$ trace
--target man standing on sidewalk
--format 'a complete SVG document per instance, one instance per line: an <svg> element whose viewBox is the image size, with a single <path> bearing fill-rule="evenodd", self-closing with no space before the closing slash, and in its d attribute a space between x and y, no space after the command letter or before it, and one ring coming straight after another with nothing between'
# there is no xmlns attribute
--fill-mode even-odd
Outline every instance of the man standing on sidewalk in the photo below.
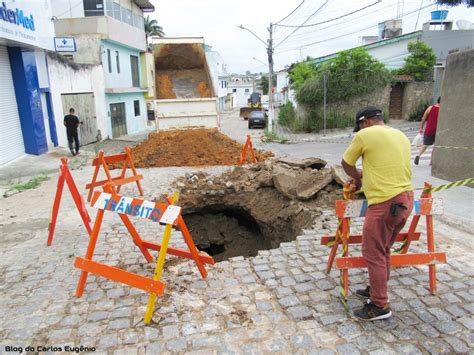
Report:
<svg viewBox="0 0 474 355"><path fill-rule="evenodd" d="M74 108L70 108L69 115L64 116L64 124L67 130L67 137L70 151L73 156L79 154L79 145L80 147L78 136L78 131L79 121L78 117L74 115L75 111ZM75 144L75 152L73 149L73 140Z"/></svg>
<svg viewBox="0 0 474 355"><path fill-rule="evenodd" d="M342 165L347 174L352 178L357 190L362 187L369 204L365 217L363 229L362 254L368 265L369 285L365 290L358 290L356 294L367 299L367 303L360 309L354 311L355 316L364 320L375 320L388 318L392 315L388 302L387 290L390 271L390 250L398 234L404 226L413 206L413 194L411 164L410 143L408 139L401 131L384 125L382 113L377 107L369 106L357 111L354 132L358 132L354 137L350 145L343 155ZM362 172L355 167L357 161L362 156Z"/></svg>

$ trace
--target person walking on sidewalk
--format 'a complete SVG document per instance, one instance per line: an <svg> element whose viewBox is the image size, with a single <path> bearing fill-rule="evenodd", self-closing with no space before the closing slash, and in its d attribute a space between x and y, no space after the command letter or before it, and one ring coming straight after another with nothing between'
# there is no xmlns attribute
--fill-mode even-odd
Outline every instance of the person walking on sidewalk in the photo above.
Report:
<svg viewBox="0 0 474 355"><path fill-rule="evenodd" d="M74 108L70 108L69 114L64 117L64 125L67 131L67 137L70 151L73 156L79 154L79 149L80 145L78 135L78 127L80 123L78 117L74 115L75 111ZM73 149L73 140L75 144L75 152Z"/></svg>
<svg viewBox="0 0 474 355"><path fill-rule="evenodd" d="M421 125L419 133L423 134L423 143L421 147L417 156L415 157L414 162L415 166L419 164L419 160L421 156L429 146L434 144L436 135L438 115L439 111L440 97L439 97L436 104L428 107L424 113L421 121ZM423 128L426 121L426 127L424 133L423 132ZM430 163L431 166L431 160Z"/></svg>
<svg viewBox="0 0 474 355"><path fill-rule="evenodd" d="M359 290L355 293L367 300L366 304L360 309L353 311L356 317L363 320L375 320L389 318L392 314L388 302L387 290L390 271L390 251L398 234L404 226L413 207L413 196L410 143L407 137L400 131L385 125L383 120L382 111L373 106L369 106L357 111L354 132L357 132L343 156L342 165L346 173L351 177L356 189L362 188L368 201L368 206L363 227L362 254L368 266L369 286L363 290ZM355 167L357 161L362 156L362 172Z"/></svg>

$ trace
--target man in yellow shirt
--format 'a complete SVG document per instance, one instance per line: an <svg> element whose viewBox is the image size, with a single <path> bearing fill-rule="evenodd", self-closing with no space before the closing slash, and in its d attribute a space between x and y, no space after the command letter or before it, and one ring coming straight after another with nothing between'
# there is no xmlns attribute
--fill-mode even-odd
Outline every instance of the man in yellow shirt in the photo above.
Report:
<svg viewBox="0 0 474 355"><path fill-rule="evenodd" d="M392 314L388 302L387 287L390 271L390 250L398 234L404 226L413 207L413 190L412 183L410 143L408 139L401 131L384 125L382 113L377 107L369 106L357 111L356 118L355 135L350 145L343 155L342 165L347 174L351 177L357 189L362 188L369 204L365 217L363 229L362 254L368 265L369 285L365 290L357 290L356 295L367 299L367 303L360 309L354 311L355 316L364 320L375 320L389 318ZM357 161L362 156L362 172L355 167Z"/></svg>

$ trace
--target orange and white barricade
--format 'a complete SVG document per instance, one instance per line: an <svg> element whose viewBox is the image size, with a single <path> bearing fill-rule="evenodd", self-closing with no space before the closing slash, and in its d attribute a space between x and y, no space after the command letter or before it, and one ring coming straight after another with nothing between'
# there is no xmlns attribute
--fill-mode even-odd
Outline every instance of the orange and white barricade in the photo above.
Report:
<svg viewBox="0 0 474 355"><path fill-rule="evenodd" d="M429 273L429 287L431 294L436 294L436 264L442 264L446 263L446 254L443 252L435 252L433 221L433 216L443 214L443 207L442 200L431 198L431 193L424 192L420 198L414 201L413 217L407 232L402 232L397 236L396 241L402 243L401 247L392 253L391 258L391 268L420 265L428 265ZM329 273L335 260L336 267L341 270L341 298L347 299L348 291L348 270L352 268L366 268L367 264L362 256L350 256L349 249L349 245L362 243L362 235L350 235L350 222L351 218L355 218L364 217L367 209L368 205L366 200L341 200L336 202L336 214L339 220L338 227L334 236L324 236L321 240L321 244L331 247L326 270ZM421 216L426 216L427 253L408 253L409 246L412 241L416 241L420 239L421 233L415 231ZM339 258L336 255L339 245L342 245L342 254ZM432 186L425 182L425 191L429 191Z"/></svg>
<svg viewBox="0 0 474 355"><path fill-rule="evenodd" d="M240 159L239 161L239 165L243 165L245 163L246 159L247 153L250 152L252 158L252 162L255 163L257 163L257 161L253 148L250 135L247 135L246 143L245 144L241 153Z"/></svg>
<svg viewBox="0 0 474 355"><path fill-rule="evenodd" d="M129 232L133 240L148 262L152 262L153 258L150 254L149 249L159 251L164 248L165 253L194 260L203 278L207 278L207 272L203 264L215 264L214 258L199 252L194 243L187 227L181 215L181 208L167 203L160 203L122 196L115 193L112 186L107 183L104 187L105 192L95 191L92 198L91 206L98 209L94 225L85 257L77 257L74 266L82 270L76 291L76 296L81 297L84 291L88 274L92 273L145 291L155 295L163 295L165 286L154 273L156 278L149 278L114 267L103 264L92 260L105 211L111 211L118 214ZM181 232L189 250L167 247L169 235L165 235L164 241L161 245L142 240L128 216L145 219L167 225L169 233L172 226ZM164 253L159 257L162 259L161 268L164 261Z"/></svg>
<svg viewBox="0 0 474 355"><path fill-rule="evenodd" d="M90 203L94 188L102 186L107 183L111 183L113 182L116 187L115 192L120 192L121 186L128 183L135 182L142 197L143 191L140 182L143 178L143 176L137 173L133 160L131 148L125 147L124 153L117 154L113 155L105 156L103 151L99 151L97 157L93 159L92 165L96 167L95 168L92 180L85 188L89 190L87 201ZM109 165L115 163L123 163L120 176L112 177L110 172ZM106 180L97 181L98 176L101 166L106 176ZM127 168L130 168L133 175L126 177Z"/></svg>

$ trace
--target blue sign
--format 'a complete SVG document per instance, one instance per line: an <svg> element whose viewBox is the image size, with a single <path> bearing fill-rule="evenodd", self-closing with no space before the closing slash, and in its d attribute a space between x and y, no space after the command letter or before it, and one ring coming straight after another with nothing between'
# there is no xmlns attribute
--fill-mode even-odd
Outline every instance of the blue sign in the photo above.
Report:
<svg viewBox="0 0 474 355"><path fill-rule="evenodd" d="M26 29L33 31L35 31L35 28L33 15L26 16L22 10L18 8L14 8L16 10L8 9L4 1L2 4L0 7L0 19L6 22L18 25L18 26L22 26Z"/></svg>
<svg viewBox="0 0 474 355"><path fill-rule="evenodd" d="M73 37L54 37L54 39L55 51L60 52L76 52L76 47L75 38Z"/></svg>

